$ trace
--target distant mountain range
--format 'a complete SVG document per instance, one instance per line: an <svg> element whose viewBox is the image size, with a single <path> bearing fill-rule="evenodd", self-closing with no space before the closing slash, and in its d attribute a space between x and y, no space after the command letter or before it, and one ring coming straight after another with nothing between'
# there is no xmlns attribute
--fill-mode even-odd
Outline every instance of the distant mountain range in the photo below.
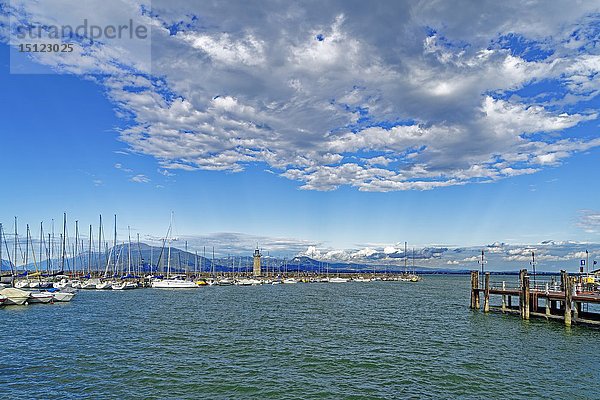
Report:
<svg viewBox="0 0 600 400"><path fill-rule="evenodd" d="M89 264L92 271L108 271L111 275L115 269L119 273L127 273L129 262L133 272L165 272L168 264L168 249L142 243L130 245L117 245L114 252L110 249L99 258L97 252L92 252L90 258L87 252L82 253L77 257L66 256L63 271L90 271ZM403 264L398 265L375 263L322 261L306 256L298 256L288 259L262 255L261 262L263 271L287 272L291 273L298 271L329 273L333 274L342 273L355 273L384 272L397 273L405 271ZM225 272L237 271L248 272L252 271L253 261L252 256L241 256L215 257L214 262L209 255L199 254L172 247L170 253L170 264L172 273L187 271L210 272ZM418 265L412 266L412 260L407 266L407 270L422 274L464 274L469 272L470 268L459 268L437 267ZM61 269L62 261L59 257L49 261L43 260L37 264L37 268L42 271L50 270L57 271ZM439 253L428 249L423 249L419 256L414 258L422 262ZM36 266L33 262L29 262L26 268L19 262L18 270L35 271ZM9 260L2 260L1 269L5 273L11 270ZM516 273L519 269L515 269L497 273ZM397 260L404 257L396 256Z"/></svg>

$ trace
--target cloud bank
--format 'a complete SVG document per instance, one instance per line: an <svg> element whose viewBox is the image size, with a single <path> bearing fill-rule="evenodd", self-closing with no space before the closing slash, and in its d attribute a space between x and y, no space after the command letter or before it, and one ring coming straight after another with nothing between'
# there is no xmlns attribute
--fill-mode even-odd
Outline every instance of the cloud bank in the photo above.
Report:
<svg viewBox="0 0 600 400"><path fill-rule="evenodd" d="M107 2L96 2L99 17L109 20L125 10L136 21L152 27L152 61L150 66L135 47L124 48L101 42L87 46L84 56L38 53L31 58L60 72L76 73L99 82L128 124L119 137L135 152L154 156L163 171L200 169L239 172L256 164L298 183L301 189L327 191L348 185L362 191L423 190L497 180L530 173L559 165L572 155L600 146L594 124L598 116L590 102L598 96L600 64L597 41L600 20L597 3L535 2L470 3L464 7L432 1L363 3L341 1L289 3L273 2L242 3L171 1L153 0L152 5L126 0L124 8L106 6ZM11 34L10 18L40 25L93 17L88 9L61 7L43 7L34 2L14 1L0 8L0 40L9 41Z"/></svg>

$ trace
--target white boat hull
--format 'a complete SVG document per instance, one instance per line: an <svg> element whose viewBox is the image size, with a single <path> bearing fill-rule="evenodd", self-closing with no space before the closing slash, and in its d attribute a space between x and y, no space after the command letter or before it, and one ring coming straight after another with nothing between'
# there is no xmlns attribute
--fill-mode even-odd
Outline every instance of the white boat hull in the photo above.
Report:
<svg viewBox="0 0 600 400"><path fill-rule="evenodd" d="M159 280L152 282L152 287L155 288L184 288L182 289L189 288L199 288L194 282L182 280L172 280L166 279L164 280Z"/></svg>
<svg viewBox="0 0 600 400"><path fill-rule="evenodd" d="M15 284L15 288L29 288L30 283L28 282L30 281L17 281Z"/></svg>
<svg viewBox="0 0 600 400"><path fill-rule="evenodd" d="M76 293L74 292L56 292L52 294L53 296L55 301L62 302L68 302L72 300Z"/></svg>
<svg viewBox="0 0 600 400"><path fill-rule="evenodd" d="M107 282L103 282L96 285L96 287L97 290L108 290L112 288L112 287L111 283Z"/></svg>
<svg viewBox="0 0 600 400"><path fill-rule="evenodd" d="M125 282L121 283L113 283L111 286L113 291L114 290L125 290L127 285L126 284Z"/></svg>
<svg viewBox="0 0 600 400"><path fill-rule="evenodd" d="M49 303L54 299L53 294L40 292L41 293L32 293L30 294L29 303Z"/></svg>
<svg viewBox="0 0 600 400"><path fill-rule="evenodd" d="M9 305L21 305L26 304L30 297L30 293L16 288L6 288L0 291L0 295L6 297L4 304Z"/></svg>
<svg viewBox="0 0 600 400"><path fill-rule="evenodd" d="M81 289L88 290L96 289L97 287L98 286L94 283L85 283L81 285Z"/></svg>

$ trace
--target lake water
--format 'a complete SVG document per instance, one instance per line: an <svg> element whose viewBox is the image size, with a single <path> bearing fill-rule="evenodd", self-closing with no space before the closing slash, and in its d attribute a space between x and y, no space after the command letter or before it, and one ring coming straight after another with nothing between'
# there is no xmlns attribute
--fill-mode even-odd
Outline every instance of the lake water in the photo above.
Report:
<svg viewBox="0 0 600 400"><path fill-rule="evenodd" d="M83 291L70 303L0 308L2 331L0 342L0 398L57 398L232 399L245 398L276 399L465 398L498 399L561 398L600 399L600 330L580 327L566 328L559 323L540 320L523 321L514 316L469 311L469 276L426 276L422 283L384 282L333 284L308 284L244 287L206 287L190 290Z"/></svg>

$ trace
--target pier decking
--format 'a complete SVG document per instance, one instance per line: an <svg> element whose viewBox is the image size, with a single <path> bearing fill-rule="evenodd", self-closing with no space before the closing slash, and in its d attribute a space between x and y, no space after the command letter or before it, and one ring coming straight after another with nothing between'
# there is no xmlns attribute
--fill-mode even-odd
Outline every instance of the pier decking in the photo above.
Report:
<svg viewBox="0 0 600 400"><path fill-rule="evenodd" d="M580 277L569 276L565 271L561 271L560 282L553 279L549 281L537 281L531 282L531 278L526 269L520 271L518 283L510 287L506 281L490 283L490 272L485 272L483 285L480 285L479 279L480 275L479 271L471 271L471 296L470 309L477 310L482 308L484 312L492 312L511 313L520 315L522 319L528 320L532 317L561 321L567 326L574 324L589 325L600 327L600 312L593 312L594 305L600 305L600 293L586 286ZM492 295L501 296L500 305L491 306L490 299ZM518 299L518 304L513 305L513 297ZM483 294L483 307L481 307L480 298ZM592 304L592 311L588 310Z"/></svg>

